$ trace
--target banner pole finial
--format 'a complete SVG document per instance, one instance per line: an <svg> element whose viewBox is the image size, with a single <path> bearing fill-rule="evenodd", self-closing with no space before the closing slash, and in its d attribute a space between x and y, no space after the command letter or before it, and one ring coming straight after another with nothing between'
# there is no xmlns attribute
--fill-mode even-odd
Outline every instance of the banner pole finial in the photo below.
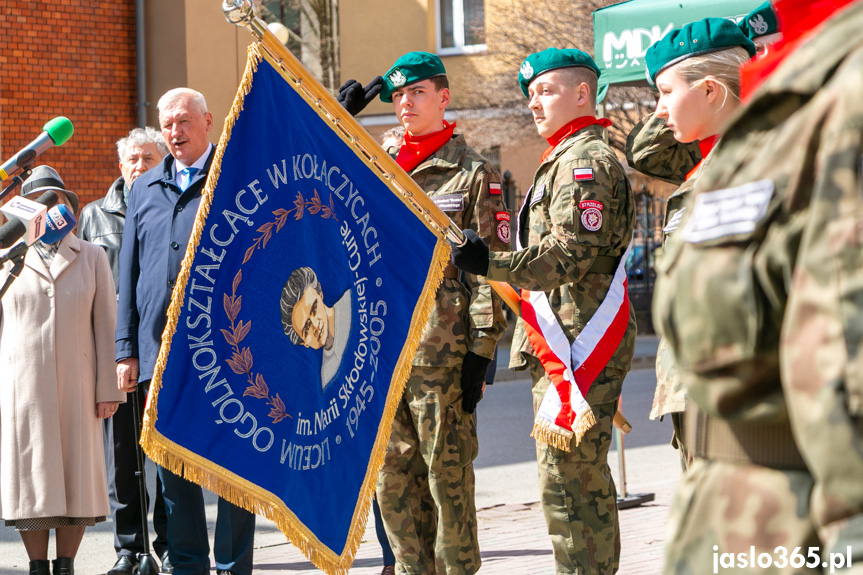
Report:
<svg viewBox="0 0 863 575"><path fill-rule="evenodd" d="M265 23L256 15L254 7L251 0L223 0L222 5L223 12L227 21L235 25L245 27L256 36L262 40L267 29Z"/></svg>

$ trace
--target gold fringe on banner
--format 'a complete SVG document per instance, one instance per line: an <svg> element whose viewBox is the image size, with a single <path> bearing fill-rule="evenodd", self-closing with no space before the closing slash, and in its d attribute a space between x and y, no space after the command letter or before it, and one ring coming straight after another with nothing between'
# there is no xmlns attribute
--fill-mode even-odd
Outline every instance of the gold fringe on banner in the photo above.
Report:
<svg viewBox="0 0 863 575"><path fill-rule="evenodd" d="M577 415L574 422L572 431L563 428L552 422L545 419L536 418L530 436L538 441L548 444L558 449L568 452L570 451L570 441L574 436L576 447L580 444L585 434L596 422L595 416L592 409L588 409Z"/></svg>
<svg viewBox="0 0 863 575"><path fill-rule="evenodd" d="M167 322L150 389L141 437L141 444L148 456L158 464L239 506L274 522L292 543L317 567L331 575L346 575L353 562L363 535L395 414L411 370L412 359L420 342L425 325L435 306L435 296L449 262L450 246L443 238L445 231L421 208L425 202L412 200L409 192L399 185L401 174L387 173L382 168L380 159L357 144L361 142L376 144L367 133L351 134L339 117L344 112L330 95L329 99L338 111L332 114L321 113L321 98L313 99L307 87L285 68L282 60L277 61L256 41L249 47L246 68L219 141L204 190L191 237L172 296ZM179 445L166 438L155 429L158 413L158 396L162 386L162 378L181 311L192 264L211 205L221 169L221 163L234 126L243 108L245 97L251 89L255 72L264 59L277 70L332 127L357 154L376 168L375 172L400 199L417 213L438 238L429 272L414 312L412 328L403 347L394 371L378 432L353 516L345 547L340 554L328 548L273 494ZM409 190L416 185L410 180L402 181Z"/></svg>

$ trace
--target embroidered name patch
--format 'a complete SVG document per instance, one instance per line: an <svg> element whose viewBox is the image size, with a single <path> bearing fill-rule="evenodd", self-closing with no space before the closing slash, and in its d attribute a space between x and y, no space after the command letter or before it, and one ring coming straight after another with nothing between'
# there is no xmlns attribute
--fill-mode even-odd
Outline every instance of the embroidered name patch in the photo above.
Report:
<svg viewBox="0 0 863 575"><path fill-rule="evenodd" d="M601 228L603 220L602 214L603 206L601 202L593 200L585 200L580 202L579 203L579 209L582 210L581 217L581 222L583 226L587 231L596 232Z"/></svg>
<svg viewBox="0 0 863 575"><path fill-rule="evenodd" d="M509 244L511 238L510 217L509 212L501 211L495 214L495 218L498 222L496 231L499 239L503 242Z"/></svg>
<svg viewBox="0 0 863 575"><path fill-rule="evenodd" d="M593 168L577 168L573 169L573 177L574 181L589 181L594 180L594 175Z"/></svg>
<svg viewBox="0 0 863 575"><path fill-rule="evenodd" d="M695 199L691 217L682 231L682 239L689 243L698 243L732 235L749 233L755 230L757 224L765 215L774 190L773 180L762 180L737 187L699 194Z"/></svg>
<svg viewBox="0 0 863 575"><path fill-rule="evenodd" d="M543 198L545 190L545 185L543 185L533 191L530 201L530 206L538 202Z"/></svg>
<svg viewBox="0 0 863 575"><path fill-rule="evenodd" d="M489 191L490 195L501 195L502 191L501 184L499 183L490 183L489 186Z"/></svg>
<svg viewBox="0 0 863 575"><path fill-rule="evenodd" d="M430 199L444 212L451 212L462 211L464 208L464 198L462 194L447 194L445 195L435 196Z"/></svg>

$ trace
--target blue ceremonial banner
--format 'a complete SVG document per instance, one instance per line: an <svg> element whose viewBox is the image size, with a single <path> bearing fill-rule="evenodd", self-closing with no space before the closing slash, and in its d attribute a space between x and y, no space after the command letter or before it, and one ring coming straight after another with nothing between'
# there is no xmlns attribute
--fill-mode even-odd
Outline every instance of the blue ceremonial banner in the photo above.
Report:
<svg viewBox="0 0 863 575"><path fill-rule="evenodd" d="M271 519L321 570L343 574L350 566L361 539L396 407L448 256L447 243L393 186L393 177L374 167L377 159L358 152L355 139L332 120L345 113L331 97L329 110L312 99L307 87L279 68L259 44L251 46L246 71L218 146L178 285L175 289L147 409L142 444L156 462L244 507ZM358 127L348 116L340 121Z"/></svg>

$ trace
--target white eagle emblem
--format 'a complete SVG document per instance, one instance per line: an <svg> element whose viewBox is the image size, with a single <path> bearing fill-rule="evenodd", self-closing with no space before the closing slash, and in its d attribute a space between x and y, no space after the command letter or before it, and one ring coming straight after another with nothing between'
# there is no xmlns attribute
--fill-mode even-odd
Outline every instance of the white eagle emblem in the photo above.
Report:
<svg viewBox="0 0 863 575"><path fill-rule="evenodd" d="M526 59L520 68L520 72L523 78L527 80L530 80L534 73L534 71L530 63Z"/></svg>
<svg viewBox="0 0 863 575"><path fill-rule="evenodd" d="M592 232L598 231L602 225L602 212L593 207L583 210L581 217L581 221L585 229Z"/></svg>
<svg viewBox="0 0 863 575"><path fill-rule="evenodd" d="M388 76L388 78L391 84L395 87L400 87L404 85L406 81L405 75L398 68Z"/></svg>
<svg viewBox="0 0 863 575"><path fill-rule="evenodd" d="M765 34L768 30L768 25L762 15L758 14L749 20L749 25L756 33L761 34Z"/></svg>
<svg viewBox="0 0 863 575"><path fill-rule="evenodd" d="M511 233L509 221L499 221L497 228L497 235L500 240L505 244L509 244L511 239Z"/></svg>

